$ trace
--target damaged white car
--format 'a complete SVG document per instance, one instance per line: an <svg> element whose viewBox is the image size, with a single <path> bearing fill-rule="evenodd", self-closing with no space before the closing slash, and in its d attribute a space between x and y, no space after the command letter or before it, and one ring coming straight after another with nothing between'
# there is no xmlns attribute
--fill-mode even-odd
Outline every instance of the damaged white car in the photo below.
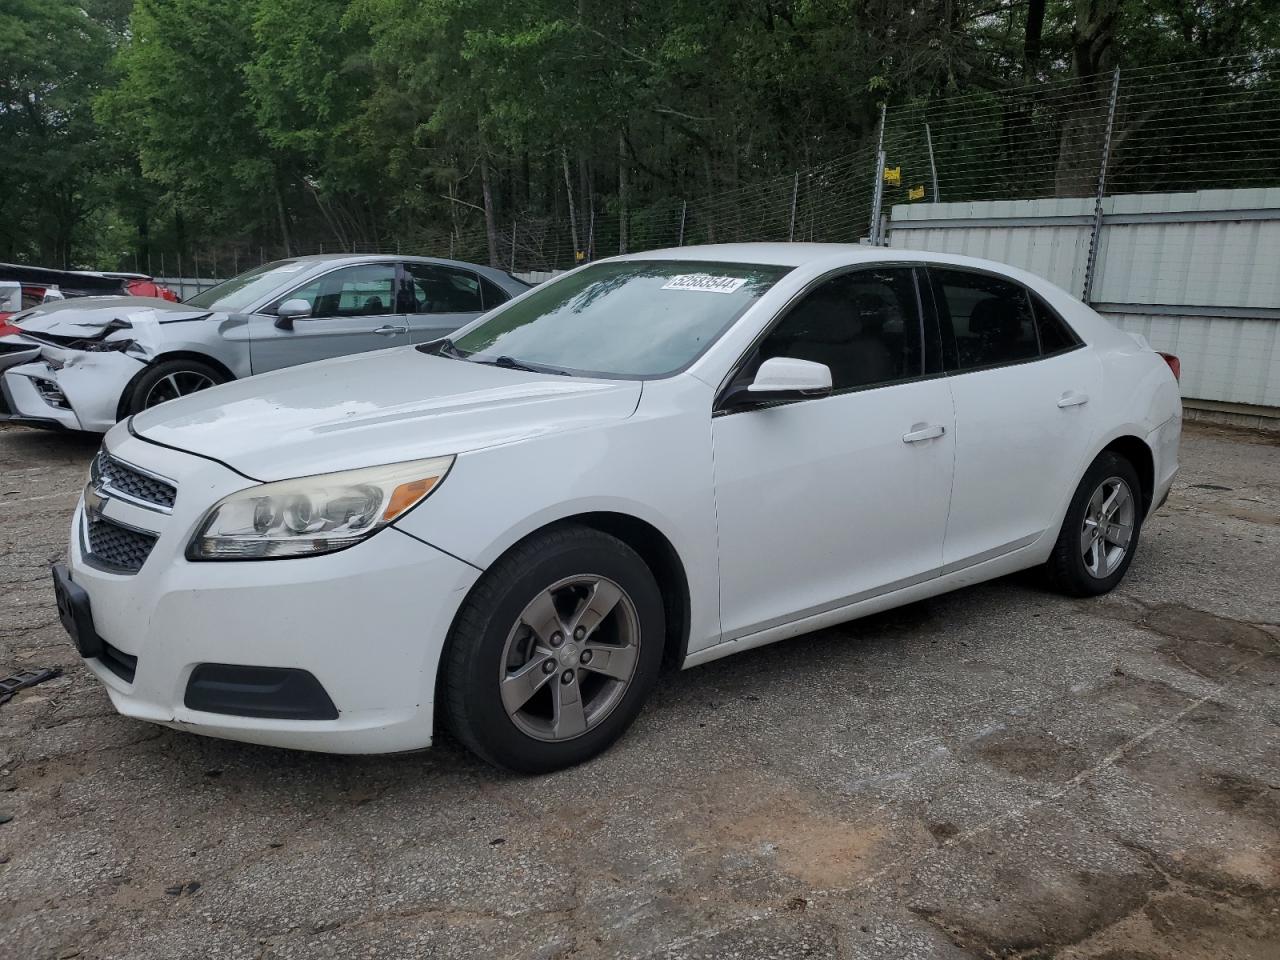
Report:
<svg viewBox="0 0 1280 960"><path fill-rule="evenodd" d="M224 282L182 303L135 297L85 298L44 305L10 318L18 333L0 337L0 420L48 428L104 432L124 417L162 402L235 379L319 359L435 340L530 287L501 270L448 260L375 255L299 257L263 265Z"/></svg>

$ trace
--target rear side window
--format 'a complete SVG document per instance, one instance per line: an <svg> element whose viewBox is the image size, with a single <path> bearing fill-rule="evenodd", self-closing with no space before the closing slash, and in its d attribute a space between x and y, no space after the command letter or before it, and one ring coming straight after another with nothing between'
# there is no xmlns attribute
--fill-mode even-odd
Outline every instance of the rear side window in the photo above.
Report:
<svg viewBox="0 0 1280 960"><path fill-rule="evenodd" d="M479 276L483 299L483 306L486 311L492 309L498 305L507 301L512 295L486 277Z"/></svg>
<svg viewBox="0 0 1280 960"><path fill-rule="evenodd" d="M408 312L424 314L441 313L479 313L482 309L480 279L475 273L437 265L410 262L405 265L410 294L411 306Z"/></svg>
<svg viewBox="0 0 1280 960"><path fill-rule="evenodd" d="M1033 359L1040 355L1036 324L1026 292L1020 285L991 275L952 269L930 268L939 315L945 340L949 330L954 339L954 368L966 370Z"/></svg>
<svg viewBox="0 0 1280 960"><path fill-rule="evenodd" d="M1079 345L1081 341L1060 316L1037 294L1032 291L1028 291L1031 301L1039 334L1042 354L1048 355L1067 350Z"/></svg>

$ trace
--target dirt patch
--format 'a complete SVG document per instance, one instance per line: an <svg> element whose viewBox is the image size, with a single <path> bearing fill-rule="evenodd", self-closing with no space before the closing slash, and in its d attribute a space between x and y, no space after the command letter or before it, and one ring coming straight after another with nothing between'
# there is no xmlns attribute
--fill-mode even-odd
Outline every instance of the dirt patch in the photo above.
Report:
<svg viewBox="0 0 1280 960"><path fill-rule="evenodd" d="M1239 649L1265 653L1280 653L1280 644L1268 633L1257 625L1218 616L1181 605L1161 605L1150 609L1140 623L1148 629L1167 637L1182 641L1192 641L1234 647Z"/></svg>
<svg viewBox="0 0 1280 960"><path fill-rule="evenodd" d="M958 827L954 824L949 822L929 823L927 827L929 832L934 838L940 842L944 842L958 835L960 831Z"/></svg>
<svg viewBox="0 0 1280 960"><path fill-rule="evenodd" d="M737 815L713 823L712 829L721 846L750 853L772 855L780 869L815 890L846 885L868 871L876 861L877 850L885 839L884 827L874 822L848 820L834 813L818 809L805 797L795 792L785 791L755 801Z"/></svg>
<svg viewBox="0 0 1280 960"><path fill-rule="evenodd" d="M1273 960L1280 955L1280 919L1272 902L1202 897L1184 889L1176 888L1156 895L1139 911L1088 939L1056 955L1061 960L1241 960Z"/></svg>
<svg viewBox="0 0 1280 960"><path fill-rule="evenodd" d="M1241 777L1225 773L1206 775L1204 780L1210 793L1220 798L1218 805L1230 810L1239 811L1262 820L1267 823L1280 829L1280 779L1273 783Z"/></svg>
<svg viewBox="0 0 1280 960"><path fill-rule="evenodd" d="M976 742L976 753L991 765L1020 777L1046 782L1064 783L1088 767L1088 761L1081 751L1046 734L1037 732L998 731Z"/></svg>
<svg viewBox="0 0 1280 960"><path fill-rule="evenodd" d="M1007 864L978 888L982 892L962 907L953 903L936 910L920 909L915 910L946 931L956 944L982 957L1050 957L1063 947L1083 941L1141 909L1165 881L1156 873L1102 874L1078 871L1060 871L1048 864Z"/></svg>
<svg viewBox="0 0 1280 960"><path fill-rule="evenodd" d="M1195 703L1198 698L1161 681L1121 673L1118 677L1114 675L1090 693L1089 699L1113 713L1152 723L1170 718ZM1222 720L1235 710L1215 700L1206 700L1183 718L1184 723L1211 724Z"/></svg>

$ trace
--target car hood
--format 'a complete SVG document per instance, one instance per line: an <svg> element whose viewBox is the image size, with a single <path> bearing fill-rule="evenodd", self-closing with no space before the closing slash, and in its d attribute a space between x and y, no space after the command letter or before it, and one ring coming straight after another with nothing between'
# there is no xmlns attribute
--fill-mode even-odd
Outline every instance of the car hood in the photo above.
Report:
<svg viewBox="0 0 1280 960"><path fill-rule="evenodd" d="M84 338L99 335L114 321L122 327L117 336L137 338L137 332L130 334L127 329L142 331L150 324L160 324L201 319L209 316L211 312L156 298L111 296L78 298L48 303L17 314L9 321L25 332L65 337Z"/></svg>
<svg viewBox="0 0 1280 960"><path fill-rule="evenodd" d="M129 428L141 438L218 460L254 479L268 481L468 451L627 417L635 411L641 392L641 382L587 379L521 371L425 354L414 348L398 348L308 364L240 380L159 405L134 416Z"/></svg>

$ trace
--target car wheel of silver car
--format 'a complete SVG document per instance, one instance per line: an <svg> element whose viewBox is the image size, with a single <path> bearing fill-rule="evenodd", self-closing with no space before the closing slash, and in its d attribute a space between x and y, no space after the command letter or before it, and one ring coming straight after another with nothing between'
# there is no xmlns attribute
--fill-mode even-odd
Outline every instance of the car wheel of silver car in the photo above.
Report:
<svg viewBox="0 0 1280 960"><path fill-rule="evenodd" d="M223 372L210 365L194 359L179 358L160 362L148 367L137 376L129 388L126 412L135 414L164 402L209 388L224 382L228 379Z"/></svg>
<svg viewBox="0 0 1280 960"><path fill-rule="evenodd" d="M1136 471L1131 462L1113 451L1104 451L1091 465L1076 490L1046 569L1051 583L1063 592L1077 596L1098 595L1112 590L1124 576L1137 548L1143 512L1142 488Z"/></svg>
<svg viewBox="0 0 1280 960"><path fill-rule="evenodd" d="M519 772L540 773L577 764L609 747L634 720L653 685L661 663L665 631L662 597L652 574L639 555L619 539L590 528L568 525L539 533L517 545L490 568L473 589L456 618L442 663L444 704L449 725L463 743L486 760Z"/></svg>

